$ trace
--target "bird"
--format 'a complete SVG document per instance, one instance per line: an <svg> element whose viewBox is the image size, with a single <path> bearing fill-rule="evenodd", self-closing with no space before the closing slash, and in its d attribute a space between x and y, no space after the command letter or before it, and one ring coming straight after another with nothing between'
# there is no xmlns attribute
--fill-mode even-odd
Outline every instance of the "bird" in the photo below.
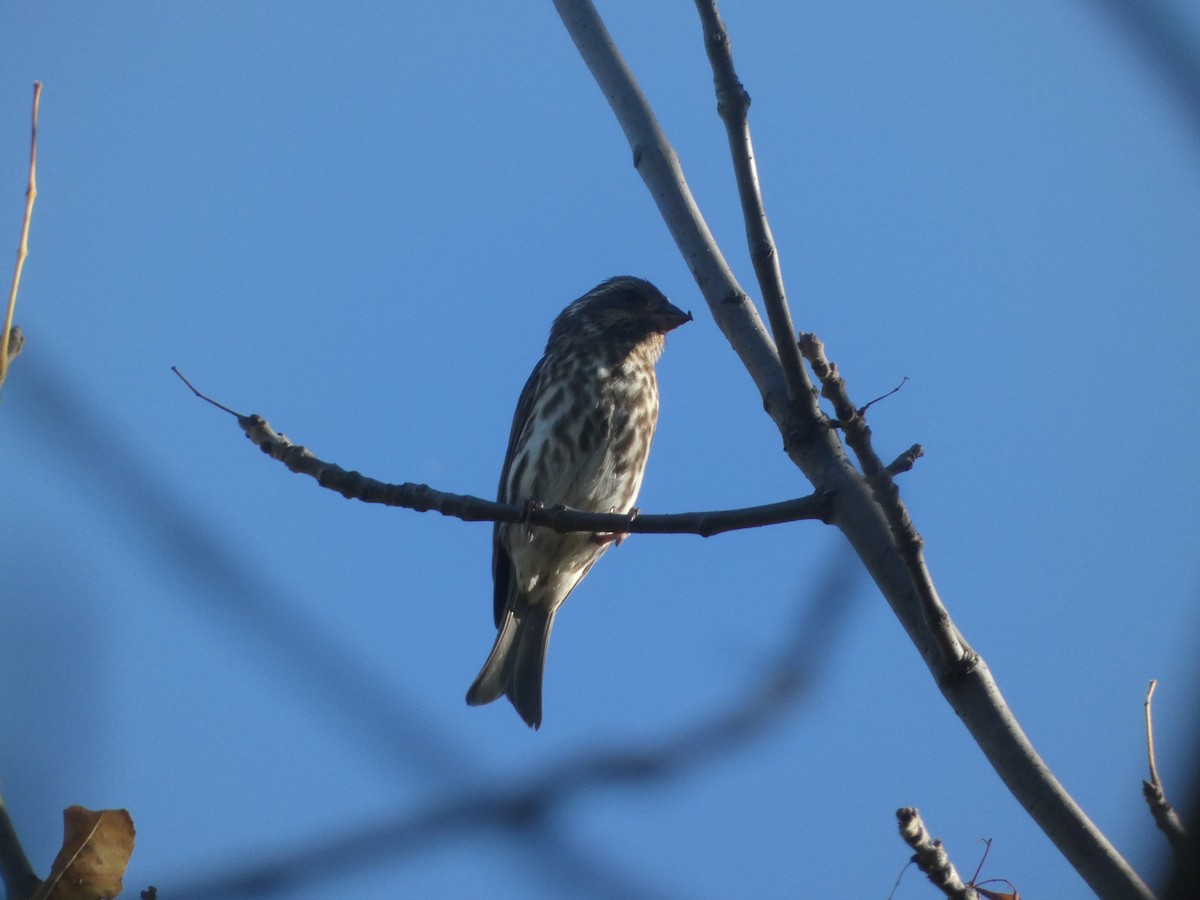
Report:
<svg viewBox="0 0 1200 900"><path fill-rule="evenodd" d="M563 506L590 511L633 515L660 410L655 365L664 350L666 333L693 319L691 314L675 307L657 287L640 277L618 276L606 280L570 304L554 319L543 356L531 373L517 403L497 493L498 502L533 508ZM625 535L565 532L526 523L496 523L493 528L493 562L495 645L465 698L470 706L484 705L506 696L526 724L536 731L542 723L542 685L548 642L558 609L610 545Z"/></svg>

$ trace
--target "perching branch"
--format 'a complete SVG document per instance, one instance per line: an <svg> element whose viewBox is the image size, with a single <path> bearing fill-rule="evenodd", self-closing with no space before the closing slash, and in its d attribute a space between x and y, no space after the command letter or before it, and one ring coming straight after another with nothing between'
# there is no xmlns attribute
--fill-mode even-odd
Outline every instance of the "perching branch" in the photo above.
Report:
<svg viewBox="0 0 1200 900"><path fill-rule="evenodd" d="M972 651L942 607L924 563L919 544L903 527L896 533L892 523L904 524L907 517L891 486L877 477L887 466L860 474L850 463L833 427L807 410L812 397L797 396L750 300L738 285L691 195L678 159L590 0L554 0L559 15L624 131L632 149L634 165L649 190L720 327L761 392L764 408L779 428L786 453L819 491L831 491L836 499L830 520L844 533L921 654L940 689L1007 786L1091 888L1103 898L1152 898L1152 893L1056 780L1027 738L1006 703L984 660ZM913 545L904 552L901 541Z"/></svg>
<svg viewBox="0 0 1200 900"><path fill-rule="evenodd" d="M1178 814L1166 797L1157 771L1155 754L1152 719L1152 698L1157 686L1157 680L1150 680L1144 704L1147 748L1150 780L1143 780L1143 794L1156 825L1166 836L1176 854L1180 857L1188 851L1188 837L1187 830Z"/></svg>
<svg viewBox="0 0 1200 900"><path fill-rule="evenodd" d="M266 454L283 463L290 471L315 478L319 484L349 499L424 512L433 511L467 521L509 522L548 527L560 532L579 531L603 534L655 533L689 533L706 537L731 531L804 520L827 521L833 506L832 494L820 492L788 501L739 509L671 514L618 514L583 511L562 506L548 507L499 503L472 496L439 491L423 484L382 482L317 458L310 451L274 431L260 415L244 416L200 393L177 369L173 369L195 395L235 417L246 436Z"/></svg>
<svg viewBox="0 0 1200 900"><path fill-rule="evenodd" d="M0 333L0 387L5 382L10 361L20 353L25 340L19 329L13 327L13 321L20 280L25 260L28 255L28 237L34 201L37 195L36 180L37 130L41 83L35 82L33 88L30 161L25 205L16 261L7 305Z"/></svg>

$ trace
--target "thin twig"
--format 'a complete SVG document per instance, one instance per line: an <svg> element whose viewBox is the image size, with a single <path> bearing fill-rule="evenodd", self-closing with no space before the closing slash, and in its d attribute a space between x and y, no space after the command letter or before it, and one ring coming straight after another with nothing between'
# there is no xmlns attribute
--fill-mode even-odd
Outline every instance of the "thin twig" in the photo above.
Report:
<svg viewBox="0 0 1200 900"><path fill-rule="evenodd" d="M609 105L630 146L635 167L706 300L714 320L737 353L763 398L764 409L780 426L786 446L798 444L813 430L796 420L795 405L780 366L779 352L745 291L741 289L690 191L680 161L593 4L587 0L552 0L563 24ZM816 406L809 419L817 422Z"/></svg>
<svg viewBox="0 0 1200 900"><path fill-rule="evenodd" d="M992 838L983 838L979 841L985 844L985 849L975 871L968 883L972 885L977 884L978 879L992 847Z"/></svg>
<svg viewBox="0 0 1200 900"><path fill-rule="evenodd" d="M23 345L23 337L18 330L14 332L13 321L20 280L25 260L28 255L28 238L34 201L37 195L36 180L37 136L38 116L42 83L35 82L33 88L30 159L27 191L18 252L2 329L0 329L0 387L5 382L10 361L19 353Z"/></svg>
<svg viewBox="0 0 1200 900"><path fill-rule="evenodd" d="M805 333L800 336L799 347L821 384L821 395L831 402L847 443L855 453L873 495L886 517L895 542L910 574L925 622L947 668L952 671L972 665L972 654L954 625L939 597L924 559L923 540L911 519L893 478L890 464L885 466L871 444L871 431L862 413L850 400L845 383L835 365L826 358L823 345L815 334Z"/></svg>
<svg viewBox="0 0 1200 900"><path fill-rule="evenodd" d="M1157 688L1157 679L1150 679L1144 703L1144 711L1148 758L1148 764L1152 782L1156 785L1161 784L1156 767L1152 718L1152 698Z"/></svg>
<svg viewBox="0 0 1200 900"><path fill-rule="evenodd" d="M718 114L725 126L745 225L747 243L789 391L789 397L801 412L815 421L818 417L810 383L795 342L796 333L787 301L777 249L766 213L755 159L748 117L750 96L738 78L733 60L728 32L713 0L695 0L702 25L705 46L714 78Z"/></svg>
<svg viewBox="0 0 1200 900"><path fill-rule="evenodd" d="M198 390L179 370L176 366L172 366L171 370L192 392L197 397L240 420L247 418L241 414L222 404Z"/></svg>
<svg viewBox="0 0 1200 900"><path fill-rule="evenodd" d="M579 531L606 534L653 533L687 533L707 537L726 532L804 520L827 521L834 506L831 492L820 492L799 498L747 508L672 514L615 514L577 510L562 506L548 507L499 503L468 495L439 491L421 483L386 483L324 461L272 429L260 415L243 416L197 390L174 366L172 370L197 397L234 416L247 437L268 455L284 464L292 472L312 477L322 486L350 499L424 512L433 511L467 521L523 523L548 527L560 532Z"/></svg>
<svg viewBox="0 0 1200 900"><path fill-rule="evenodd" d="M873 399L858 409L859 416L864 415L867 410L873 405L895 394L902 389L909 379L908 376L904 376L899 384L891 390Z"/></svg>
<svg viewBox="0 0 1200 900"><path fill-rule="evenodd" d="M1152 679L1149 684L1144 703L1147 748L1150 781L1143 780L1143 796L1149 808L1156 825L1166 836L1176 854L1182 857L1188 851L1188 832L1179 815L1167 799L1158 774L1156 764L1152 717L1152 698L1157 686L1157 681Z"/></svg>
<svg viewBox="0 0 1200 900"><path fill-rule="evenodd" d="M801 361L801 345L797 342L783 286L777 251L765 211L754 156L748 118L750 98L736 74L727 30L720 17L715 0L695 0L703 27L705 46L714 77L720 118L725 123L751 255L793 403L805 397L809 404L798 404L802 412L816 416L811 387ZM966 656L932 583L922 553L923 542L910 518L888 469L874 452L863 414L871 404L856 410L847 397L844 383L825 359L820 344L813 335L805 335L808 349L820 355L818 360L805 353L822 383L822 395L834 401L838 419L876 497L887 516L893 535L912 575L925 617L946 664L953 667Z"/></svg>

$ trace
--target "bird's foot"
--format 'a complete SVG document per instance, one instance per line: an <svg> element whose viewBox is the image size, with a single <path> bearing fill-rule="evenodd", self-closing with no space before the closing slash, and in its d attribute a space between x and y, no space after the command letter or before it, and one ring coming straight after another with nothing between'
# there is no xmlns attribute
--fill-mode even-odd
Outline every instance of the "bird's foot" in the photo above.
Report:
<svg viewBox="0 0 1200 900"><path fill-rule="evenodd" d="M615 542L615 546L620 546L629 536L630 532L613 532L615 533L593 534L593 541L599 544L606 544L611 542ZM640 513L639 509L635 507L627 513L627 517L630 524L634 522ZM613 508L609 513L615 513L617 509Z"/></svg>
<svg viewBox="0 0 1200 900"><path fill-rule="evenodd" d="M627 515L630 526L636 520L640 513L640 508L634 507L629 511ZM626 531L615 536L616 546L620 546L629 536L630 532Z"/></svg>
<svg viewBox="0 0 1200 900"><path fill-rule="evenodd" d="M519 523L523 526L525 538L527 542L532 542L534 536L533 527L529 520L534 512L542 509L545 506L541 500L530 499L526 502L524 512Z"/></svg>

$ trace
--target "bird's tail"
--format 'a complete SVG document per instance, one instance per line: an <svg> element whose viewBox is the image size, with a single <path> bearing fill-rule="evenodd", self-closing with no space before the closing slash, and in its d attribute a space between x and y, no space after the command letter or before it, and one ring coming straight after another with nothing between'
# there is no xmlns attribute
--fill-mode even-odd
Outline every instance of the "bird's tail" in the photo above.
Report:
<svg viewBox="0 0 1200 900"><path fill-rule="evenodd" d="M539 728L542 720L542 683L547 648L555 614L543 605L533 606L519 602L519 610L509 607L505 612L492 650L481 671L467 692L466 698L468 705L484 705L506 695L524 721L534 729Z"/></svg>

